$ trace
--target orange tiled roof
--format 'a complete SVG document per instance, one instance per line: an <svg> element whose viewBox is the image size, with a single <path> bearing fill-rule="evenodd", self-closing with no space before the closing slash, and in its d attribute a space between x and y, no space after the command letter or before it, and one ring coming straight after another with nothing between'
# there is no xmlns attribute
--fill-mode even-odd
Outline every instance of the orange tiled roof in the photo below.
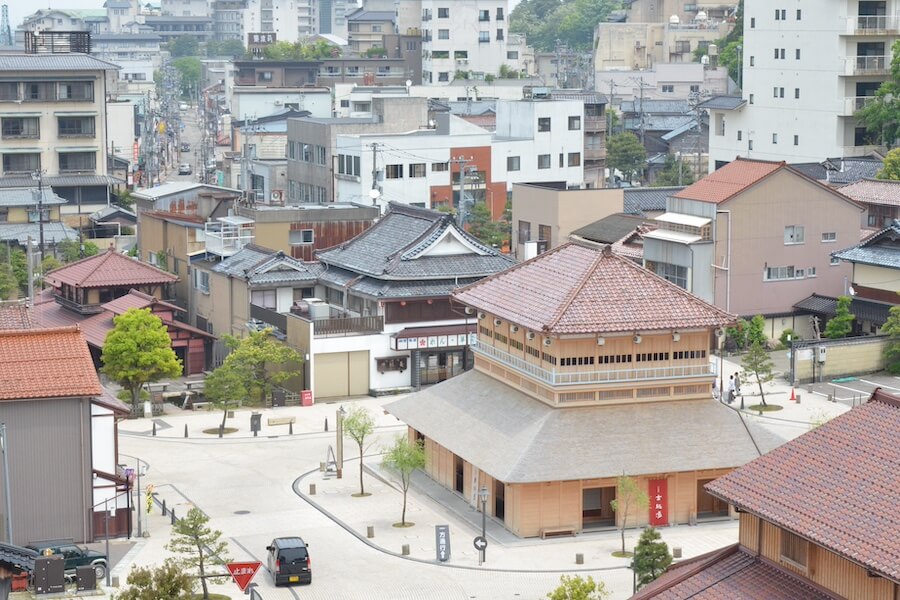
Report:
<svg viewBox="0 0 900 600"><path fill-rule="evenodd" d="M735 317L702 300L629 260L610 251L608 246L602 250L570 243L554 249L526 262L462 288L453 294L455 300L536 332L555 334L607 333L717 327L733 322Z"/></svg>
<svg viewBox="0 0 900 600"><path fill-rule="evenodd" d="M129 293L113 300L102 305L102 308L117 315L121 314L132 308L147 308L156 304L170 309L175 312L186 312L182 308L160 300L151 295L132 289Z"/></svg>
<svg viewBox="0 0 900 600"><path fill-rule="evenodd" d="M91 288L117 286L164 284L177 281L177 276L122 254L110 248L106 252L71 263L47 273L46 281L55 287L65 284L85 288Z"/></svg>
<svg viewBox="0 0 900 600"><path fill-rule="evenodd" d="M749 187L778 170L786 166L785 162L777 162L753 160L739 157L695 183L676 193L672 197L708 202L719 203L729 199Z"/></svg>
<svg viewBox="0 0 900 600"><path fill-rule="evenodd" d="M3 375L0 379L0 400L11 400L68 397L97 397L103 392L96 373L86 341L77 327L62 327L49 329L6 330L0 332L0 371Z"/></svg>

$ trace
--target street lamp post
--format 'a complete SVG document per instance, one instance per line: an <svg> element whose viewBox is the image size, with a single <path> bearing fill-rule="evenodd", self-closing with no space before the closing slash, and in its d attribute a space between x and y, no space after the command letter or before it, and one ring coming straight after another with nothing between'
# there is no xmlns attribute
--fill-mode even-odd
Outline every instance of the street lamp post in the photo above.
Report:
<svg viewBox="0 0 900 600"><path fill-rule="evenodd" d="M479 493L479 498L481 502L482 522L482 538L486 539L486 505L489 495L488 490L486 486L481 486ZM480 552L479 566L486 561L486 545Z"/></svg>
<svg viewBox="0 0 900 600"><path fill-rule="evenodd" d="M3 466L3 483L5 499L6 527L7 541L11 544L13 540L11 510L10 477L8 463L8 446L7 431L5 423L0 423L0 450L2 450Z"/></svg>
<svg viewBox="0 0 900 600"><path fill-rule="evenodd" d="M336 472L338 480L342 478L343 462L343 420L346 412L342 404L336 413L336 463Z"/></svg>

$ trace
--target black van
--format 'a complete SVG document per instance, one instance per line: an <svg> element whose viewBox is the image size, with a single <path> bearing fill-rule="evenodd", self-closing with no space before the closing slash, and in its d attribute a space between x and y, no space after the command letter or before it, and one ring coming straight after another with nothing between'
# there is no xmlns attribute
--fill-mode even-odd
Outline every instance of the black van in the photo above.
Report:
<svg viewBox="0 0 900 600"><path fill-rule="evenodd" d="M267 567L272 576L275 585L311 584L311 567L307 543L299 537L276 537L267 548Z"/></svg>

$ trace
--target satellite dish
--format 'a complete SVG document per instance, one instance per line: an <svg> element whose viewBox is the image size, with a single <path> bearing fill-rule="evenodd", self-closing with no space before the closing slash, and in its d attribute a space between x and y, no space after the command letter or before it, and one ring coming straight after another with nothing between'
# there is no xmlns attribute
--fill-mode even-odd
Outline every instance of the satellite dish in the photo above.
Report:
<svg viewBox="0 0 900 600"><path fill-rule="evenodd" d="M697 14L695 18L696 21L701 22L706 21L708 20L708 16L706 12L701 10Z"/></svg>
<svg viewBox="0 0 900 600"><path fill-rule="evenodd" d="M852 287L854 286L849 286L848 291L850 296L855 296L856 294L856 290Z"/></svg>
<svg viewBox="0 0 900 600"><path fill-rule="evenodd" d="M378 199L381 195L381 191L377 188L373 188L369 191L369 195L372 200L374 200Z"/></svg>
<svg viewBox="0 0 900 600"><path fill-rule="evenodd" d="M672 25L678 25L680 22L680 18L676 15L674 14L669 17L669 24Z"/></svg>
<svg viewBox="0 0 900 600"><path fill-rule="evenodd" d="M408 88L410 88L412 84L412 81L408 79L405 82L405 86Z"/></svg>

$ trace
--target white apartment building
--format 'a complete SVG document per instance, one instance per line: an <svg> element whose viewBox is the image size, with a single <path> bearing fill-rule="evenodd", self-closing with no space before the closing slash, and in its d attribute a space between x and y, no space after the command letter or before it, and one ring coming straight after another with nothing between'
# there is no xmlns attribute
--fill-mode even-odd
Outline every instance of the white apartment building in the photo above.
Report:
<svg viewBox="0 0 900 600"><path fill-rule="evenodd" d="M177 16L206 17L210 16L210 9L208 0L161 0L160 6L162 15L167 16Z"/></svg>
<svg viewBox="0 0 900 600"><path fill-rule="evenodd" d="M356 3L349 0L247 0L243 15L242 24L244 33L275 33L277 40L295 42L315 34L333 34L345 39L347 35L346 15L356 9Z"/></svg>
<svg viewBox="0 0 900 600"><path fill-rule="evenodd" d="M154 33L111 33L92 35L92 55L117 65L121 68L118 73L119 91L132 91L137 92L154 89L153 72L161 67L160 45L163 38Z"/></svg>
<svg viewBox="0 0 900 600"><path fill-rule="evenodd" d="M453 80L457 71L468 71L472 79L484 79L485 74L497 75L501 67L507 60L508 16L508 0L422 0L421 24L423 47L423 84L446 84Z"/></svg>
<svg viewBox="0 0 900 600"><path fill-rule="evenodd" d="M465 196L477 202L486 202L495 218L499 217L514 183L554 183L566 188L581 188L584 181L584 104L577 101L522 101L497 102L497 132L491 133L456 116L444 113L436 114L435 128L392 134L343 134L336 137L337 170L334 201L365 203L374 202L383 205L393 202L429 208L458 207L462 187L460 171L464 173Z"/></svg>
<svg viewBox="0 0 900 600"><path fill-rule="evenodd" d="M715 169L738 156L792 162L820 161L828 157L862 156L877 148L853 115L889 76L892 57L892 45L900 36L900 0L822 0L815 2L772 0L756 0L744 6L744 43L741 99L715 98L710 101L710 169Z"/></svg>

